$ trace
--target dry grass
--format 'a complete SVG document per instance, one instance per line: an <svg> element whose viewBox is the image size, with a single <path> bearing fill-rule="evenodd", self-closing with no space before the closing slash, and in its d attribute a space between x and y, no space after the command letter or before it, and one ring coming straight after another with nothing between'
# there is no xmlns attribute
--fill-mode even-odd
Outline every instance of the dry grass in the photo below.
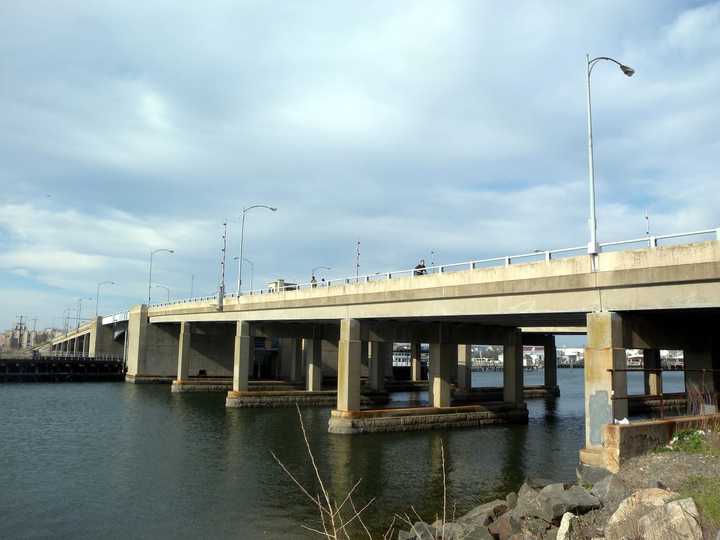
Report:
<svg viewBox="0 0 720 540"><path fill-rule="evenodd" d="M303 524L302 528L323 538L335 540L358 538L356 532L370 540L374 537L361 516L374 503L375 497L358 509L352 496L363 480L358 480L347 493L339 504L337 500L333 499L320 473L318 465L309 442L300 408L296 405L300 425L308 457L312 466L319 491L314 496L297 478L278 457L273 451L269 452L285 473L318 511L319 524L314 526ZM394 537L399 526L406 526L417 535L421 535L414 525L418 522L425 522L411 505L413 520L407 512L402 515L396 514L381 539L388 540ZM443 498L442 519L436 516L440 524L435 527L433 539L440 540L444 537L447 523L447 485L444 446L441 440L441 452L443 487ZM455 511L453 506L453 521Z"/></svg>
<svg viewBox="0 0 720 540"><path fill-rule="evenodd" d="M272 456L286 474L317 509L319 514L319 526L301 525L305 529L326 539L339 540L352 538L350 525L359 525L363 535L372 540L372 535L361 517L374 501L374 497L358 510L353 499L353 495L362 480L357 481L339 504L337 500L332 498L323 480L309 442L300 408L296 405L301 429L306 447L306 451L312 465L320 491L314 495L293 475L275 453L271 451Z"/></svg>

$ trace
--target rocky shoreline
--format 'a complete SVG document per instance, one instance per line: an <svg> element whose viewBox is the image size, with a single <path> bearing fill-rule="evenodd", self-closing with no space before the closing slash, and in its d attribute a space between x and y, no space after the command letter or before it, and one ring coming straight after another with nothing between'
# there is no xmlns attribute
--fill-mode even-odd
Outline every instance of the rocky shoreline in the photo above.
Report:
<svg viewBox="0 0 720 540"><path fill-rule="evenodd" d="M638 539L715 539L718 530L703 519L693 498L681 493L683 484L694 474L720 477L720 457L669 453L642 456L631 461L615 475L606 470L582 465L577 467L577 483L569 484L536 478L526 480L518 492L509 493L504 500L495 500L479 506L452 522L437 521L431 524L419 521L398 532L397 540L572 540L605 538L609 540Z"/></svg>

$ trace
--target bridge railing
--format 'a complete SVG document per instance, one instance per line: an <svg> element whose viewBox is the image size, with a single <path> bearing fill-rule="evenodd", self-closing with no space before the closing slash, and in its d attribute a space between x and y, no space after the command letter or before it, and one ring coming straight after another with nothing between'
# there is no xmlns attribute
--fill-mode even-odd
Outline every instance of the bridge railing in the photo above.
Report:
<svg viewBox="0 0 720 540"><path fill-rule="evenodd" d="M403 277L422 278L428 275L487 268L509 266L513 264L546 261L587 253L587 245L549 250L535 250L531 252L499 257L472 260L456 263L435 265L421 269L413 268L325 280L292 284L281 287L258 289L242 292L242 296L255 295L265 295L289 291L316 288L325 288L382 281ZM661 245L670 245L667 241L692 238L720 240L720 228L709 229L663 235L654 235L619 241L599 243L600 251L613 251L638 245L655 249ZM151 307L161 307L187 303L217 301L218 295L177 300L167 303L152 304ZM237 298L237 293L224 295L225 298Z"/></svg>

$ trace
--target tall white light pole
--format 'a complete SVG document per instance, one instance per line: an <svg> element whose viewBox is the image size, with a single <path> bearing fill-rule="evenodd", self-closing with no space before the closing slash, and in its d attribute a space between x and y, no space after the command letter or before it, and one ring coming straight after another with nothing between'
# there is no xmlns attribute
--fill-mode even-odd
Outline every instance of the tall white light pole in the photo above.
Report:
<svg viewBox="0 0 720 540"><path fill-rule="evenodd" d="M253 290L254 270L254 263L250 260L246 258L244 258L241 260L249 265L250 265L251 272L250 283L250 289ZM238 275L239 275L241 264L239 255L235 257L232 259L238 262Z"/></svg>
<svg viewBox="0 0 720 540"><path fill-rule="evenodd" d="M331 267L327 266L321 266L323 265L315 267L311 270L311 278L314 277L317 270L322 270L320 269L327 270L331 270Z"/></svg>
<svg viewBox="0 0 720 540"><path fill-rule="evenodd" d="M254 205L247 207L243 208L242 215L241 235L240 252L240 261L243 260L244 238L245 219L247 212L255 208L264 208L273 212L277 212L277 208L266 205ZM239 298L240 294L242 285L242 263L240 262L239 265L238 277L237 290L237 295Z"/></svg>
<svg viewBox="0 0 720 540"><path fill-rule="evenodd" d="M590 235L590 240L588 244L588 254L593 255L597 255L599 251L599 247L597 239L597 230L596 207L594 172L592 128L591 89L590 82L591 74L594 67L598 62L603 60L615 63L626 76L631 77L635 73L634 69L627 66L610 57L597 57L591 60L588 54L586 57L587 104L588 136L588 157L589 179L590 209L590 217L589 221Z"/></svg>
<svg viewBox="0 0 720 540"><path fill-rule="evenodd" d="M99 313L99 305L100 289L102 285L115 285L115 281L102 281L97 284L96 301L95 317L97 318Z"/></svg>
<svg viewBox="0 0 720 540"><path fill-rule="evenodd" d="M154 284L154 287L161 288L165 289L167 292L167 301L169 304L170 300L170 287L162 284Z"/></svg>
<svg viewBox="0 0 720 540"><path fill-rule="evenodd" d="M81 318L82 302L85 301L89 301L93 299L91 298L79 298L77 302L77 324L76 329L79 329Z"/></svg>
<svg viewBox="0 0 720 540"><path fill-rule="evenodd" d="M154 253L165 252L170 254L174 254L174 250L161 248L162 249L158 249L151 251L150 255L149 270L148 293L148 306L151 302L152 275L153 260Z"/></svg>

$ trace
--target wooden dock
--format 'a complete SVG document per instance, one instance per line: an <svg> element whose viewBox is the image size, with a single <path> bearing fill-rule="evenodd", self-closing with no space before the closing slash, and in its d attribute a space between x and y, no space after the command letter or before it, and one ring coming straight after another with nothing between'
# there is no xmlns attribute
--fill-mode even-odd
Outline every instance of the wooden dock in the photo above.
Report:
<svg viewBox="0 0 720 540"><path fill-rule="evenodd" d="M114 357L93 357L71 355L65 356L0 357L0 383L31 383L38 382L43 383L54 382L123 382L125 377L125 366L122 358Z"/></svg>

